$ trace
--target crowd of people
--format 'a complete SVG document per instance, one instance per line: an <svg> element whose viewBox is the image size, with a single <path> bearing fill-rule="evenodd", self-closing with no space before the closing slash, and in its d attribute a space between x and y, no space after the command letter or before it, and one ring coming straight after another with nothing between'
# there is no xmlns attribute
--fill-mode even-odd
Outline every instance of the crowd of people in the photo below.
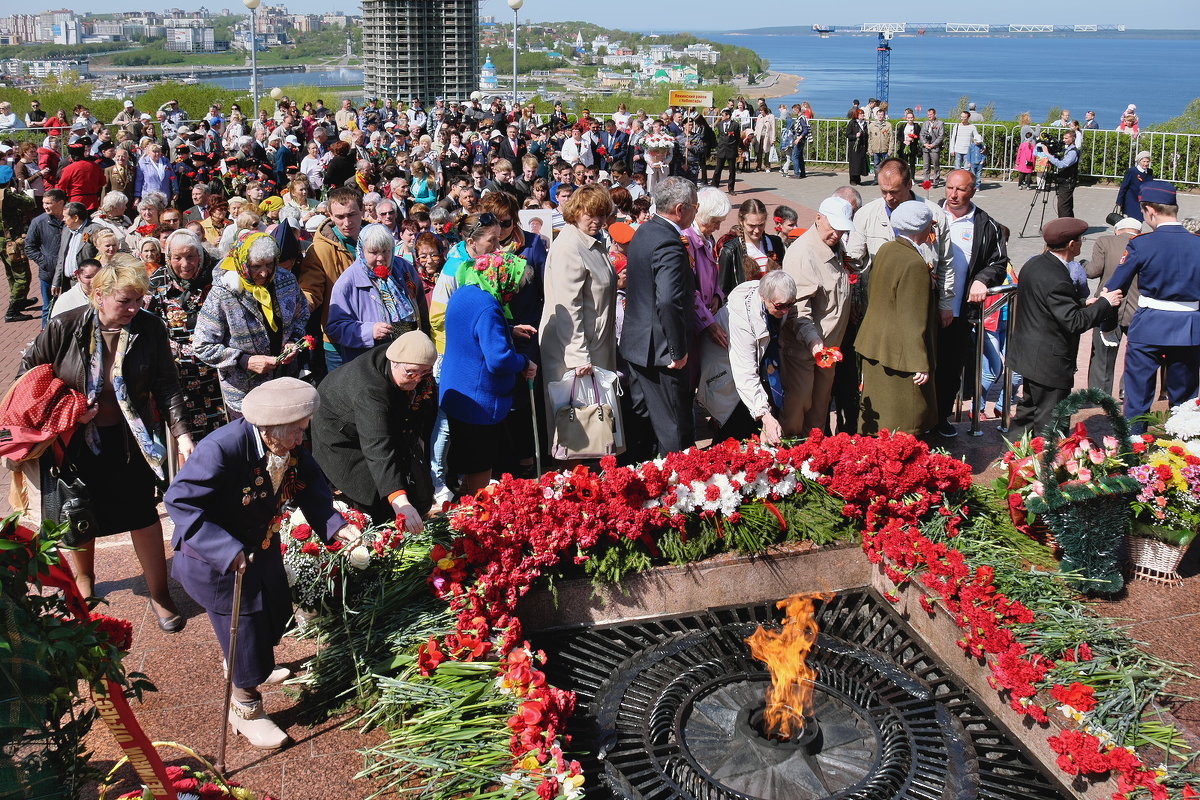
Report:
<svg viewBox="0 0 1200 800"><path fill-rule="evenodd" d="M1173 188L1140 170L1122 189L1121 205L1142 215L1122 218L1088 266L1103 285L1089 298L1078 257L1086 224L1067 215L1044 226L1045 252L1020 272L1021 325L981 313L991 289L1014 281L1005 226L974 203L979 177L971 158L957 159L940 204L913 191L916 166L941 170L926 138L937 112L890 127L879 110L864 124L849 183L872 171L881 196L866 202L854 184L815 200L816 220L803 230L792 208L730 199L739 162L748 152L764 170L777 130L771 110L738 100L709 120L687 109L570 119L559 103L544 121L530 105L375 102L333 110L283 99L256 120L214 106L198 121L168 102L151 118L127 102L123 127L56 122L42 145L6 149L0 173L10 320L28 319L32 271L38 275L43 330L22 357L23 374L43 366L85 399L62 446L42 458L88 487L94 523L70 558L83 594L94 592L94 538L131 531L160 627L171 633L185 624L168 590L157 505L163 493L173 521L174 574L208 613L228 657L232 573L247 575L230 722L258 746L275 747L287 738L263 711L258 687L276 676L271 652L290 613L276 538L280 512L296 502L318 536L354 538L331 504L335 494L373 520L418 531L429 513L507 473L532 477L552 456L588 458L563 444L552 385L620 374L618 457L636 462L712 439L757 435L769 445L818 430L954 437L951 408L974 370L974 337L985 336L985 394L998 382L1004 342L1023 383L1017 428L1040 427L1071 384L1079 333L1097 326L1093 378L1111 390L1116 341L1129 337L1124 397L1131 417L1149 408L1157 364L1166 364L1171 402L1197 396L1200 344L1200 238L1182 235ZM802 178L810 109L797 104L784 128L789 170ZM55 136L67 137L67 164L51 163ZM1125 293L1136 279L1141 291L1135 314ZM26 464L32 492L42 471ZM1144 221L1154 232L1130 241Z"/></svg>

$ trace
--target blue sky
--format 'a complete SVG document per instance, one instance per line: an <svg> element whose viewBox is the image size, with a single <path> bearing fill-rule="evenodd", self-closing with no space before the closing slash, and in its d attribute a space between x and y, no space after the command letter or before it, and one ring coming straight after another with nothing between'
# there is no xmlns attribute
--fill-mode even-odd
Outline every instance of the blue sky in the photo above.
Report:
<svg viewBox="0 0 1200 800"><path fill-rule="evenodd" d="M1157 3L1130 4L1127 0L1092 0L1088 3L1011 5L1011 10L1000 4L964 4L958 0L928 0L917 13L915 6L888 0L856 0L847 11L827 12L818 4L782 3L778 0L681 0L677 2L648 3L643 0L605 0L583 4L549 0L527 0L520 16L543 21L578 19L585 14L587 20L603 26L639 30L702 30L725 31L774 25L809 25L817 23L847 26L867 21L1092 24L1123 24L1132 28L1200 28L1200 4L1192 0L1167 0ZM336 8L358 11L358 3L331 4L326 0L282 0L295 13L314 13ZM234 0L171 0L170 7L244 10L240 2ZM138 0L123 4L108 0L93 0L86 9L98 13L142 7ZM512 16L505 0L482 0L482 13L504 18ZM40 11L64 7L62 0L29 0L21 5L23 11ZM147 3L146 8L163 8ZM1 13L13 13L14 6Z"/></svg>

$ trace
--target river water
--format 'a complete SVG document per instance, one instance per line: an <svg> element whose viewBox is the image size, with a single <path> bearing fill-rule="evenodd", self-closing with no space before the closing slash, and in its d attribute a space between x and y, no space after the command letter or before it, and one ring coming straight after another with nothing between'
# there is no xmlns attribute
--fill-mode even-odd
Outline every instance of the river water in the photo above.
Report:
<svg viewBox="0 0 1200 800"><path fill-rule="evenodd" d="M937 107L940 112L955 107L960 97L966 94L982 108L989 101L995 103L998 120L1011 120L1024 111L1030 111L1036 123L1044 121L1049 110L1056 106L1070 109L1073 117L1082 121L1087 108L1095 110L1100 127L1115 128L1127 104L1136 103L1142 124L1157 124L1181 113L1188 102L1200 95L1200 80L1193 66L1200 51L1200 41L1144 38L1115 32L1110 35L983 36L928 34L898 36L892 40L890 102L893 117L905 106ZM771 106L808 100L819 117L842 117L855 97L865 105L876 89L876 35L835 32L828 40L814 35L739 35L700 33L706 39L750 48L769 60L771 69L805 77L797 94L769 101Z"/></svg>

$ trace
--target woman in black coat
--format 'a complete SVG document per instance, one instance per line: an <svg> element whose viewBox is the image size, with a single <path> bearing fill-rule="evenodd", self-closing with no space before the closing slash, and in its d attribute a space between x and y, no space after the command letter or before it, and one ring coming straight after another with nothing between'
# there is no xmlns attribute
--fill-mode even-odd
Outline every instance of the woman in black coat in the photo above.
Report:
<svg viewBox="0 0 1200 800"><path fill-rule="evenodd" d="M861 185L863 176L868 174L869 170L868 149L868 133L865 118L865 112L861 109L852 109L848 114L849 121L847 125L846 132L849 172L849 182L853 185Z"/></svg>
<svg viewBox="0 0 1200 800"><path fill-rule="evenodd" d="M95 538L130 531L135 552L141 564L155 615L163 631L176 632L185 625L168 591L162 529L157 510L159 485L164 481L165 447L158 433L157 416L167 421L171 434L177 437L179 460L184 463L194 447L185 416L185 405L166 327L160 319L140 307L148 289L146 270L137 258L118 256L92 278L92 303L56 316L28 348L20 364L22 374L42 364L52 364L54 375L87 399L88 405L58 467L62 476L73 475L88 487L95 526L75 550L66 551L80 590L85 597L93 596Z"/></svg>
<svg viewBox="0 0 1200 800"><path fill-rule="evenodd" d="M738 210L738 222L718 244L718 284L726 297L739 284L748 280L757 280L768 271L781 268L785 250L782 240L777 236L765 233L768 217L767 208L760 199L748 199L742 203Z"/></svg>

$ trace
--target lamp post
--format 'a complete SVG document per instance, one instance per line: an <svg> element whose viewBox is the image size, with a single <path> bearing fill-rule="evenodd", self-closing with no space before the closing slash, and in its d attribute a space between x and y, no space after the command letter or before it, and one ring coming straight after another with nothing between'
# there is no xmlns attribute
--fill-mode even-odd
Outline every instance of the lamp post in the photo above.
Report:
<svg viewBox="0 0 1200 800"><path fill-rule="evenodd" d="M524 0L507 0L508 6L514 11L513 50L513 96L512 105L514 112L518 104L517 87L517 69L518 47L517 37L518 35L518 21L519 11L524 4Z"/></svg>
<svg viewBox="0 0 1200 800"><path fill-rule="evenodd" d="M251 128L258 123L259 115L259 91L256 54L257 48L256 9L261 5L261 0L242 0L244 6L250 10L250 36L251 68L252 72L251 89L254 119Z"/></svg>

